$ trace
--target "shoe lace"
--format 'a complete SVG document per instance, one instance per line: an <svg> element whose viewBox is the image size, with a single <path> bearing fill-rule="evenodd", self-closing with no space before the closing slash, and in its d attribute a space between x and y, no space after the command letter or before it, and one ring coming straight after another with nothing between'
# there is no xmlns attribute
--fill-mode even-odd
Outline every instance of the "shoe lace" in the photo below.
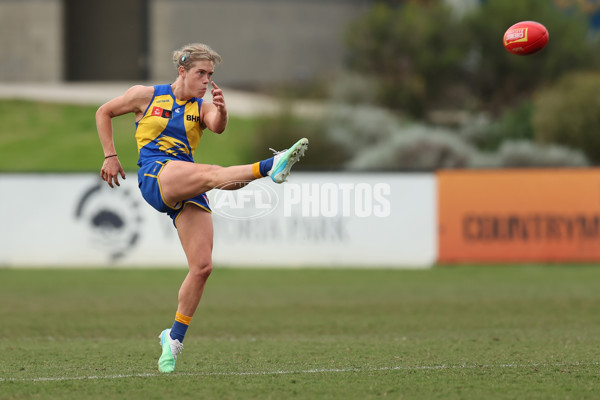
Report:
<svg viewBox="0 0 600 400"><path fill-rule="evenodd" d="M177 356L183 349L184 348L182 343L177 340L175 341L171 341L171 350L173 354L173 355L176 359Z"/></svg>
<svg viewBox="0 0 600 400"><path fill-rule="evenodd" d="M288 149L283 149L285 150L278 151L272 148L269 148L269 151L270 149L273 153L273 156L275 156L286 152Z"/></svg>

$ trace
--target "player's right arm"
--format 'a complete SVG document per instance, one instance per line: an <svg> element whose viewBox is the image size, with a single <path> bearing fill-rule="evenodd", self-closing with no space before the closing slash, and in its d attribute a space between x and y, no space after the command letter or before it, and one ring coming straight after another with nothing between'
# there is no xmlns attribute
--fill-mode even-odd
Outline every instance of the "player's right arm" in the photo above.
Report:
<svg viewBox="0 0 600 400"><path fill-rule="evenodd" d="M110 187L114 187L113 182L119 187L118 174L125 180L125 173L117 156L112 156L117 154L114 145L112 123L112 118L129 113L135 113L137 120L141 119L146 108L151 100L154 93L154 88L145 86L138 85L130 88L124 94L113 99L102 105L96 112L96 123L98 133L104 153L105 159L101 169L100 177L108 183Z"/></svg>

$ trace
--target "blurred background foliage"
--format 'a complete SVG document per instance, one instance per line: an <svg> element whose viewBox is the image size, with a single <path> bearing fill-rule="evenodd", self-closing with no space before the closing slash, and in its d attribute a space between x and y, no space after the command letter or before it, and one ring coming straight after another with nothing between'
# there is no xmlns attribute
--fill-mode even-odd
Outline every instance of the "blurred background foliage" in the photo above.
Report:
<svg viewBox="0 0 600 400"><path fill-rule="evenodd" d="M282 112L262 116L231 116L227 135L205 134L195 156L198 162L225 165L243 164L268 157L270 148L284 149L300 137L309 137L311 146L298 169L371 171L376 170L411 171L433 171L440 168L576 167L600 165L600 31L600 20L594 25L576 0L482 0L459 10L443 0L389 0L373 4L362 16L348 25L344 31L345 67L328 75L268 88L266 92L277 95ZM1 100L0 109L8 134L0 135L3 156L0 160L0 171L97 171L102 158L94 121L95 107ZM550 32L549 44L542 52L529 56L516 56L503 49L502 38L507 28L523 19L542 22ZM125 115L114 119L115 139L119 148L128 148L120 159L127 170L136 170L136 157L133 116ZM297 110L308 101L311 106L308 113Z"/></svg>
<svg viewBox="0 0 600 400"><path fill-rule="evenodd" d="M311 149L301 167L312 169L387 170L434 170L440 168L563 167L597 165L600 161L600 42L598 34L590 29L587 17L576 8L565 9L548 0L489 0L461 15L442 1L392 1L377 3L365 15L348 26L345 35L347 54L346 68L331 78L320 93L323 111L308 119L298 117L288 111L261 121L261 133L255 142L255 149L288 145L288 137L305 136L311 140ZM550 42L542 52L528 56L516 56L506 51L501 42L507 27L523 20L542 22L550 32Z"/></svg>

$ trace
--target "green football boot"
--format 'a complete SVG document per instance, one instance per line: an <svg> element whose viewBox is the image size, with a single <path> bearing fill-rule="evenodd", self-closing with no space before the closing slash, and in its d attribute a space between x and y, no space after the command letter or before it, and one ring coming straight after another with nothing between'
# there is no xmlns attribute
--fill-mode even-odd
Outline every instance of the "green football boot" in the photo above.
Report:
<svg viewBox="0 0 600 400"><path fill-rule="evenodd" d="M272 169L268 173L273 181L277 183L282 183L286 181L292 167L304 154L308 146L308 139L302 138L289 149L278 152L275 152Z"/></svg>
<svg viewBox="0 0 600 400"><path fill-rule="evenodd" d="M170 373L174 371L177 358L178 354L183 350L183 344L179 340L170 338L170 333L171 329L164 329L159 336L160 342L162 349L162 353L158 361L158 368L160 372L166 373Z"/></svg>

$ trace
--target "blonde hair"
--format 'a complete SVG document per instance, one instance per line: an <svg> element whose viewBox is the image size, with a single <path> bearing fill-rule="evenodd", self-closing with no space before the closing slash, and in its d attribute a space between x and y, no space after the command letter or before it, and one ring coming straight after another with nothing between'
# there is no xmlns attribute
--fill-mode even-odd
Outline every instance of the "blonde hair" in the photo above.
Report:
<svg viewBox="0 0 600 400"><path fill-rule="evenodd" d="M221 56L210 47L207 45L199 43L192 43L184 46L178 50L174 51L173 56L173 61L177 68L182 65L185 70L189 70L195 61L204 60L212 61L213 65L221 62L222 60Z"/></svg>

